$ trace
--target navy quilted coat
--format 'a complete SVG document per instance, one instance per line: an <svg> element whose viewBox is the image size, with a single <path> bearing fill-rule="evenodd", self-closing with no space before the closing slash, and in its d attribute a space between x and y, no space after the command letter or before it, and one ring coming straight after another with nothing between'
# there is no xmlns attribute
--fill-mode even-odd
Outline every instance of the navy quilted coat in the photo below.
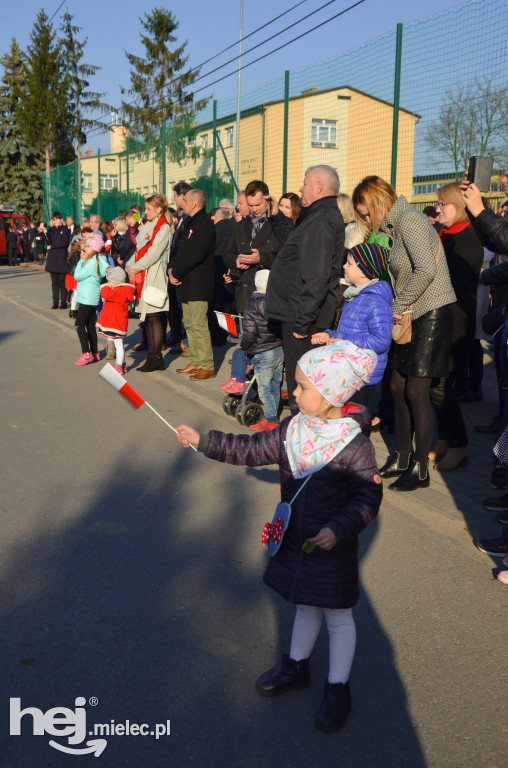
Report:
<svg viewBox="0 0 508 768"><path fill-rule="evenodd" d="M278 592L289 602L329 608L348 608L355 605L359 597L358 574L358 535L378 513L382 497L382 483L378 473L373 446L367 436L370 429L370 418L365 408L359 412L349 414L360 422L364 434L360 433L327 465L313 475L295 501L289 524L278 552L269 560L264 576L265 583ZM201 438L199 448L210 458L230 464L254 466L278 464L281 484L281 500L289 502L304 480L295 480L292 475L284 445L290 416L275 429L249 435L236 435L213 431ZM301 549L306 539L314 536L325 526L330 527L336 535L337 543L329 552L316 547L309 555Z"/></svg>

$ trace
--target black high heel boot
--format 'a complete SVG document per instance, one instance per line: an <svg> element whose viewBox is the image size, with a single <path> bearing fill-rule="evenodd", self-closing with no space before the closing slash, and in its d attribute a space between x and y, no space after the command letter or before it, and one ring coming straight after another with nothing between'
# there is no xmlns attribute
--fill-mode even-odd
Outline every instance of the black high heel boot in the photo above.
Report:
<svg viewBox="0 0 508 768"><path fill-rule="evenodd" d="M256 689L261 695L269 697L281 695L291 690L306 688L310 686L309 658L299 661L292 660L287 654L282 654L281 664L269 670L261 675L256 682Z"/></svg>
<svg viewBox="0 0 508 768"><path fill-rule="evenodd" d="M318 730L326 732L333 732L342 728L345 724L351 708L351 697L350 693L349 682L333 684L327 683L325 686L325 692L323 701L319 711L315 719L315 725Z"/></svg>
<svg viewBox="0 0 508 768"><path fill-rule="evenodd" d="M428 487L430 484L430 480L428 468L428 462L419 462L412 459L408 468L395 482L388 486L389 490L400 491L411 491L420 488Z"/></svg>
<svg viewBox="0 0 508 768"><path fill-rule="evenodd" d="M379 475L384 478L398 477L409 469L412 458L412 454L408 455L407 462L404 462L404 466L401 466L400 460L401 456L398 451L394 451L388 458L385 464L379 469Z"/></svg>
<svg viewBox="0 0 508 768"><path fill-rule="evenodd" d="M144 364L136 369L141 372L151 372L164 369L164 364L163 357L161 353L149 353L146 360Z"/></svg>

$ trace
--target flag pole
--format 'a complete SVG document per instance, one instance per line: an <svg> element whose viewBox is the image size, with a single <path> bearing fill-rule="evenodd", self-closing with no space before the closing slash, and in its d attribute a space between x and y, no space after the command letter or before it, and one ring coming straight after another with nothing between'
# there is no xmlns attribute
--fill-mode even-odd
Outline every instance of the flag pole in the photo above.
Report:
<svg viewBox="0 0 508 768"><path fill-rule="evenodd" d="M144 404L145 404L167 425L174 433L178 435L178 433L176 429L170 424L145 400ZM192 445L189 442L189 447L190 447L195 451L197 451L196 447Z"/></svg>

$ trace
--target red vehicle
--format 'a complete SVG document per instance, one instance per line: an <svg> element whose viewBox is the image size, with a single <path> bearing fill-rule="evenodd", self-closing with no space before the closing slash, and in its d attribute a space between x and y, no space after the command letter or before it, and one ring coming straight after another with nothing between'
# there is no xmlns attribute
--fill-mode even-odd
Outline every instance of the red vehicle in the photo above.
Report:
<svg viewBox="0 0 508 768"><path fill-rule="evenodd" d="M21 240L21 233L23 226L27 226L31 228L31 223L27 216L16 213L15 207L10 205L2 204L0 207L0 257L7 257L6 230L6 225L18 233L18 246L17 250L19 256L23 255Z"/></svg>

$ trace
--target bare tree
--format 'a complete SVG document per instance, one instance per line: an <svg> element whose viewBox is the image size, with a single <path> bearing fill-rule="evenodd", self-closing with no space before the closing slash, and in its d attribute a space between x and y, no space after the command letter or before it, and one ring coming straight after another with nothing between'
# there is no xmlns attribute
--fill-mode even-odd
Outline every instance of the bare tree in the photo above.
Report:
<svg viewBox="0 0 508 768"><path fill-rule="evenodd" d="M467 168L469 158L473 155L486 155L494 158L495 167L503 167L506 163L508 152L507 132L508 126L508 88L504 86L494 86L491 78L486 80L477 79L469 85L461 85L457 88L447 90L437 120L429 124L425 133L425 141L434 158L437 152L452 161L456 179L460 179Z"/></svg>

